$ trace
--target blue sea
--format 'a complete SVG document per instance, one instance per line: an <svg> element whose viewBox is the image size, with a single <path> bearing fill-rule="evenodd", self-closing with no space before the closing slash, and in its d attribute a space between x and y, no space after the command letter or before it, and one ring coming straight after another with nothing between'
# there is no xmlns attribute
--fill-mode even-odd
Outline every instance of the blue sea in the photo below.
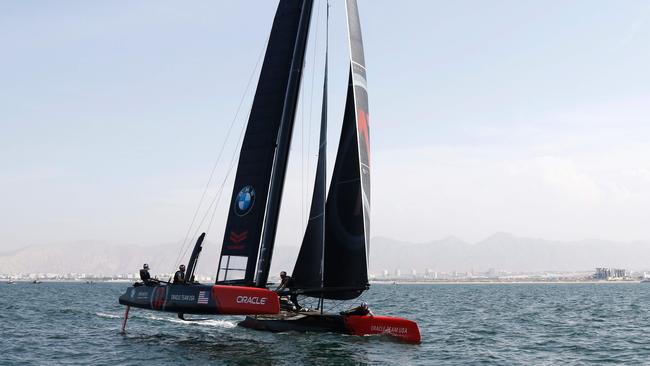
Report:
<svg viewBox="0 0 650 366"><path fill-rule="evenodd" d="M83 284L45 282L41 284L21 283L12 285L0 284L1 365L239 365L266 364L270 365L323 364L468 365L650 364L650 284L581 284L373 285L364 298L376 314L406 317L419 322L423 341L418 345L400 343L383 336L357 337L337 334L293 333L274 334L236 327L241 317L215 317L195 322L183 322L171 314L132 309L126 334L118 333L124 309L116 300L128 284L110 283ZM332 303L334 311L345 305Z"/></svg>

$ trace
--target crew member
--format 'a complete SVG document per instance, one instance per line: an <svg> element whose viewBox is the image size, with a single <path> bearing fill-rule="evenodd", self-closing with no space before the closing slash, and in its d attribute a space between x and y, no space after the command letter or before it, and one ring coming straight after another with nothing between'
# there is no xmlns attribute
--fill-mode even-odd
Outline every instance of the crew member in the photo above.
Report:
<svg viewBox="0 0 650 366"><path fill-rule="evenodd" d="M291 290L294 287L293 280L291 277L287 275L285 271L281 271L280 275L281 281L280 285L276 288L275 292L278 293L282 291L287 289ZM294 305L298 312L301 308L298 302L296 294L292 292L290 295L290 300Z"/></svg>
<svg viewBox="0 0 650 366"><path fill-rule="evenodd" d="M149 265L145 263L140 271L140 277L143 282L145 285L149 285L153 283L155 281L152 281L149 271Z"/></svg>
<svg viewBox="0 0 650 366"><path fill-rule="evenodd" d="M368 315L373 316L373 313L369 310L368 303L364 301L358 306L348 310L340 313L342 315L359 315L363 316Z"/></svg>
<svg viewBox="0 0 650 366"><path fill-rule="evenodd" d="M173 283L176 284L184 283L185 281L185 265L181 264L178 271L176 271L174 276Z"/></svg>

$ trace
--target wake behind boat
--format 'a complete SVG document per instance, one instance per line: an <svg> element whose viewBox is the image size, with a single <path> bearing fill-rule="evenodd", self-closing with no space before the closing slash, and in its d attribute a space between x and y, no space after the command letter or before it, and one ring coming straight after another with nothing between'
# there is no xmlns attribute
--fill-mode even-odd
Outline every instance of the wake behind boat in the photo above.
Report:
<svg viewBox="0 0 650 366"><path fill-rule="evenodd" d="M365 61L358 10L356 0L346 0L349 54L348 85L340 140L329 189L326 184L328 67L327 58L329 45L326 37L322 106L317 168L308 222L295 266L290 281L283 283L280 295L288 295L298 310L298 296L317 299L317 311L281 311L279 295L267 287L276 234L303 69L307 42L312 16L313 0L280 0L271 30L257 87L241 148L217 272L215 285L198 284L192 280L205 233L198 238L188 264L185 279L171 283L154 281L143 276L143 283L129 287L118 301L126 307L123 331L130 307L179 313L179 318L184 319L182 314L209 314L250 315L239 325L250 328L277 332L286 331L313 331L336 332L356 335L387 334L409 342L420 342L418 325L410 320L373 315L367 312L339 314L324 313L325 300L355 300L369 288L368 273L370 226L370 152L368 98ZM326 20L329 25L329 3Z"/></svg>

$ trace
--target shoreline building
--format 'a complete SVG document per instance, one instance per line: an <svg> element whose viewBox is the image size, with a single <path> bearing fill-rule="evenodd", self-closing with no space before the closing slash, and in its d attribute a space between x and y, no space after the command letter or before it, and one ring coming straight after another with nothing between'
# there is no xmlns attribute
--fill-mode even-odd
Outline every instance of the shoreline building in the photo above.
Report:
<svg viewBox="0 0 650 366"><path fill-rule="evenodd" d="M603 280L622 279L627 277L625 269L615 268L608 268L600 267L596 268L596 272L593 276L594 279L599 280Z"/></svg>

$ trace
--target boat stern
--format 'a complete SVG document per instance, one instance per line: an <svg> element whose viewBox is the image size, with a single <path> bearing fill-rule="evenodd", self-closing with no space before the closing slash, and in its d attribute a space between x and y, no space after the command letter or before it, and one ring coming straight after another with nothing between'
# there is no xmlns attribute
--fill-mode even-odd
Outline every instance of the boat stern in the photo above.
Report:
<svg viewBox="0 0 650 366"><path fill-rule="evenodd" d="M401 318L382 316L365 315L361 316L357 315L349 315L345 317L345 325L349 332L354 335L365 335L384 334L396 337L408 343L421 343L421 337L418 325L413 321L407 319Z"/></svg>

